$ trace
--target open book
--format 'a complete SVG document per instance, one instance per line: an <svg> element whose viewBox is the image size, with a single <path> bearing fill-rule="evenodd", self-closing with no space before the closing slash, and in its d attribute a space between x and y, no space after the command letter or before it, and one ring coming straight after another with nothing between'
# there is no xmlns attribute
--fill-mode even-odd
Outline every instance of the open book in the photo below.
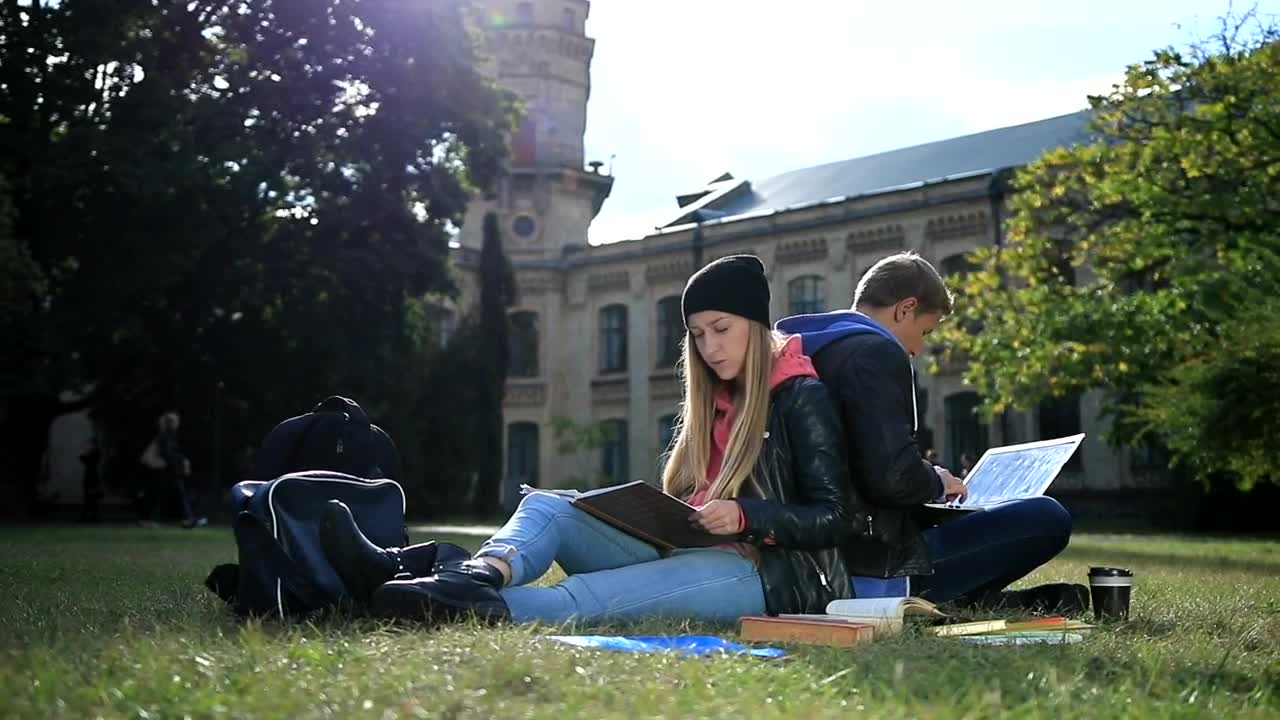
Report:
<svg viewBox="0 0 1280 720"><path fill-rule="evenodd" d="M522 495L532 492L546 492L568 498L574 506L596 517L615 528L666 551L681 548L710 547L734 542L736 536L712 534L692 526L689 519L697 509L642 481L583 492L572 490L544 490L521 486Z"/></svg>
<svg viewBox="0 0 1280 720"><path fill-rule="evenodd" d="M826 608L827 615L847 621L872 625L880 632L888 631L892 632L902 629L905 618L917 618L931 620L946 618L946 614L942 612L932 603L917 597L845 599L831 601Z"/></svg>

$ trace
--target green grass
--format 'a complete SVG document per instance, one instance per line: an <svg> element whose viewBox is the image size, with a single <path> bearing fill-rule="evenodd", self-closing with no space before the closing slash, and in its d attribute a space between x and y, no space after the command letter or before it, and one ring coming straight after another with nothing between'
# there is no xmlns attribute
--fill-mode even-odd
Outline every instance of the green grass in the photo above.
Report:
<svg viewBox="0 0 1280 720"><path fill-rule="evenodd" d="M586 651L540 641L549 628L452 626L430 630L353 620L297 625L236 622L200 584L211 565L235 558L227 529L191 531L112 528L0 529L0 717L503 717L711 717L742 718L963 717L1280 717L1280 544L1275 541L1147 536L1087 535L1076 537L1067 553L1030 580L1082 580L1089 564L1124 564L1139 574L1132 622L1099 630L1077 646L975 647L909 632L852 650L796 647L780 662L741 657L693 659ZM732 628L687 627L659 623L609 632L734 632Z"/></svg>

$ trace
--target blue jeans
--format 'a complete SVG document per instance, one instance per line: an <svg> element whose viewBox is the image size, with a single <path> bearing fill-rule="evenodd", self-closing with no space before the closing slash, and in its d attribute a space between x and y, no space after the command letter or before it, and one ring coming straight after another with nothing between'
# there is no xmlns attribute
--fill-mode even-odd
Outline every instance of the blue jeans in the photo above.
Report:
<svg viewBox="0 0 1280 720"><path fill-rule="evenodd" d="M922 532L932 557L933 575L911 577L911 593L935 601L980 601L1028 574L1060 553L1068 545L1072 524L1071 514L1054 499L1042 496L1006 504L993 509L976 512Z"/></svg>
<svg viewBox="0 0 1280 720"><path fill-rule="evenodd" d="M628 535L572 506L567 499L547 493L534 493L525 497L512 517L476 552L476 557L497 557L511 566L511 583L501 592L516 622L560 623L571 620L584 622L669 617L715 622L732 622L744 615L765 614L763 587L753 562L734 551L721 549L678 550L665 557L649 544ZM533 587L526 585L545 574L554 560L569 576L553 587Z"/></svg>

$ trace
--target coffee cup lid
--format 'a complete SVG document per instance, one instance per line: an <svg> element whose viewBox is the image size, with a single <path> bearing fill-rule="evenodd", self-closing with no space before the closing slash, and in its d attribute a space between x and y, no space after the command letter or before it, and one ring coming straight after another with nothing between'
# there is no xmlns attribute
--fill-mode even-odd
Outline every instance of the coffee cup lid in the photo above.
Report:
<svg viewBox="0 0 1280 720"><path fill-rule="evenodd" d="M1089 575L1096 577L1132 577L1133 574L1131 570L1120 568L1096 566L1090 568Z"/></svg>

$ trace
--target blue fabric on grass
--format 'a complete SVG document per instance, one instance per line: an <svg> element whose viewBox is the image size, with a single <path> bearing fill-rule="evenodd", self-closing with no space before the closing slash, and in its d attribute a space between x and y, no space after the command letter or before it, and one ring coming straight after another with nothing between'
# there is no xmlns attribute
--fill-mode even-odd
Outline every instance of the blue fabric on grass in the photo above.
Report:
<svg viewBox="0 0 1280 720"><path fill-rule="evenodd" d="M735 655L747 654L758 657L773 658L785 656L785 651L773 647L754 648L713 636L684 635L680 636L629 636L575 635L551 635L545 637L554 641L579 647L638 653L674 652L688 656L701 656L718 654Z"/></svg>

